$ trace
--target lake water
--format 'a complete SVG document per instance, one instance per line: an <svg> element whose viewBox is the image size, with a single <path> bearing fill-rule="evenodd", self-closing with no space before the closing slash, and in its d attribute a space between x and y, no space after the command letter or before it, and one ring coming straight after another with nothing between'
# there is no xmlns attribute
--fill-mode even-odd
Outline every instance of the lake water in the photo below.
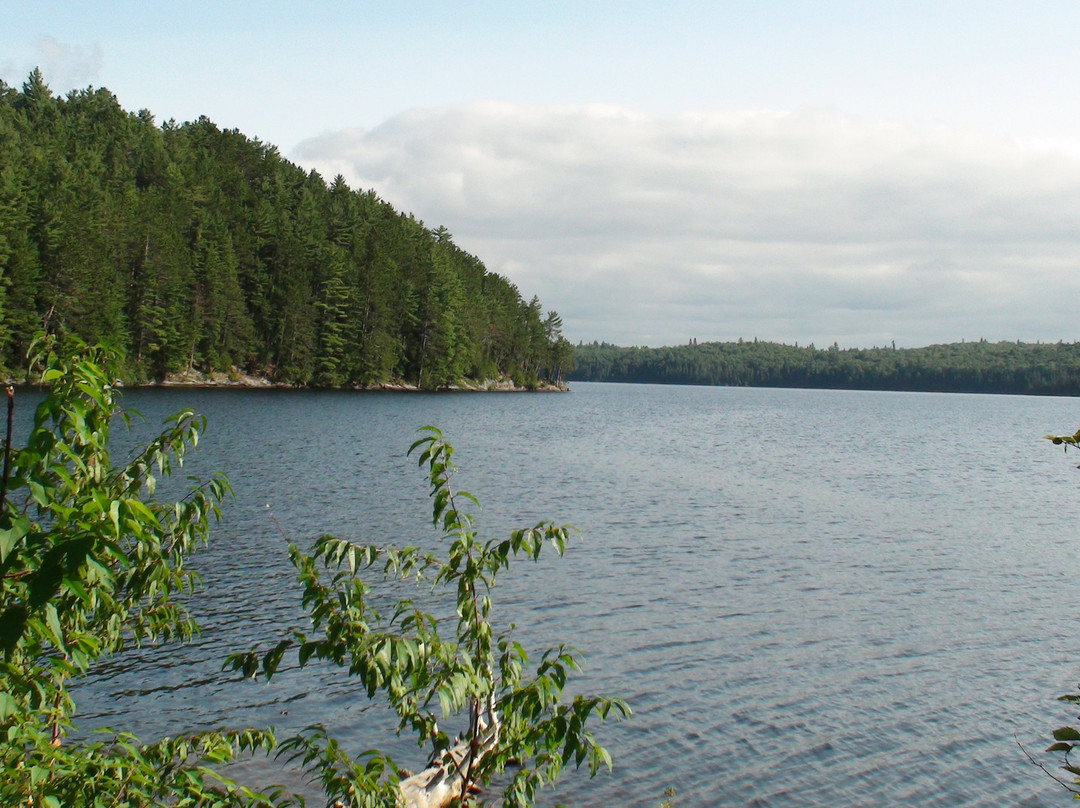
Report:
<svg viewBox="0 0 1080 808"><path fill-rule="evenodd" d="M437 424L457 450L459 485L485 503L481 531L494 536L549 516L583 531L564 557L512 568L495 592L496 616L518 625L517 638L532 651L564 639L584 652L588 666L575 687L627 698L636 715L597 732L616 762L613 774L567 773L545 804L657 806L670 786L678 806L1038 806L1064 803L1069 795L1026 761L1018 741L1034 752L1048 746L1050 730L1076 717L1054 697L1074 689L1080 675L1080 629L1072 623L1080 602L1080 470L1040 436L1080 426L1080 400L1019 397L578 384L571 394L386 394L188 390L129 391L125 399L153 422L189 403L210 417L210 428L189 466L196 475L225 469L237 491L199 564L206 592L196 603L206 634L187 648L148 649L111 661L78 692L82 727L120 724L147 737L227 724L274 724L285 730L323 722L355 752L376 745L390 748L401 765L418 768L425 755L410 741L387 741L391 718L336 669L289 670L269 685L227 679L219 670L224 653L279 638L301 615L285 544L329 532L367 542L431 537L425 477L404 454L420 425Z"/></svg>

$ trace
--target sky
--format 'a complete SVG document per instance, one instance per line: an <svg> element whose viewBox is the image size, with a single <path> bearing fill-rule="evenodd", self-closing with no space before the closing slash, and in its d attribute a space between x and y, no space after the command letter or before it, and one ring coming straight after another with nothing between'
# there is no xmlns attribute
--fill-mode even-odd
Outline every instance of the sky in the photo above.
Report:
<svg viewBox="0 0 1080 808"><path fill-rule="evenodd" d="M752 0L418 2L373 0L287 2L9 2L0 31L0 79L17 88L36 65L54 92L106 86L130 112L148 108L159 122L208 118L277 147L284 157L329 179L338 174L434 227L446 226L458 245L562 315L569 340L656 346L743 338L846 347L915 346L964 340L1078 341L1080 288L1080 2Z"/></svg>

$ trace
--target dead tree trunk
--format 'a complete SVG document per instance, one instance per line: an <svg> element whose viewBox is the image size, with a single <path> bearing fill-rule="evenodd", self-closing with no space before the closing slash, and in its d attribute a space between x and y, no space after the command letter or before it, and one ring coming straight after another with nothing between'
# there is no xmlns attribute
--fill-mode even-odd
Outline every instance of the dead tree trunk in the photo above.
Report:
<svg viewBox="0 0 1080 808"><path fill-rule="evenodd" d="M495 709L493 696L489 696L485 707L481 712L478 705L473 710L473 719L470 723L470 737L462 740L436 758L421 772L403 779L399 784L407 808L445 808L466 791L475 790L472 776L476 769L475 764L498 745L500 725Z"/></svg>

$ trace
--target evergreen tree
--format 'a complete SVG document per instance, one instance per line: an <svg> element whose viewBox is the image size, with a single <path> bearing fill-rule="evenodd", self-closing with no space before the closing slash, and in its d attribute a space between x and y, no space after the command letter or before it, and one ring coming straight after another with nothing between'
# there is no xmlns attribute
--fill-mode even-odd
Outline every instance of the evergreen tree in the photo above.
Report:
<svg viewBox="0 0 1080 808"><path fill-rule="evenodd" d="M126 351L130 378L156 378L188 368L228 371L234 366L292 384L371 385L397 377L429 387L446 386L466 375L537 376L553 346L543 344L538 301L526 306L515 287L456 246L446 228L430 229L369 192L352 191L340 175L330 184L282 159L275 148L206 119L157 126L150 111L127 114L108 90L88 88L57 99L36 70L18 91L0 84L0 368L19 368L29 339L41 327L111 344Z"/></svg>

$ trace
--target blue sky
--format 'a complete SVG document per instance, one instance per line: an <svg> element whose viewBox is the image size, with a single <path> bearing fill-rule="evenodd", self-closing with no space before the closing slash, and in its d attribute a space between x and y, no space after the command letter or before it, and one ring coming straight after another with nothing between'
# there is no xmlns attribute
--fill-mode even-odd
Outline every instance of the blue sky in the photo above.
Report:
<svg viewBox="0 0 1080 808"><path fill-rule="evenodd" d="M330 178L337 172L433 225L446 225L461 245L564 316L568 338L654 345L742 337L849 346L914 345L969 339L1080 340L1080 322L1065 303L1080 294L1080 48L1080 2L538 2L80 3L39 1L6 8L0 35L0 78L17 87L37 64L56 93L91 85L109 87L127 109L149 108L159 120L207 117L278 146L285 156Z"/></svg>

